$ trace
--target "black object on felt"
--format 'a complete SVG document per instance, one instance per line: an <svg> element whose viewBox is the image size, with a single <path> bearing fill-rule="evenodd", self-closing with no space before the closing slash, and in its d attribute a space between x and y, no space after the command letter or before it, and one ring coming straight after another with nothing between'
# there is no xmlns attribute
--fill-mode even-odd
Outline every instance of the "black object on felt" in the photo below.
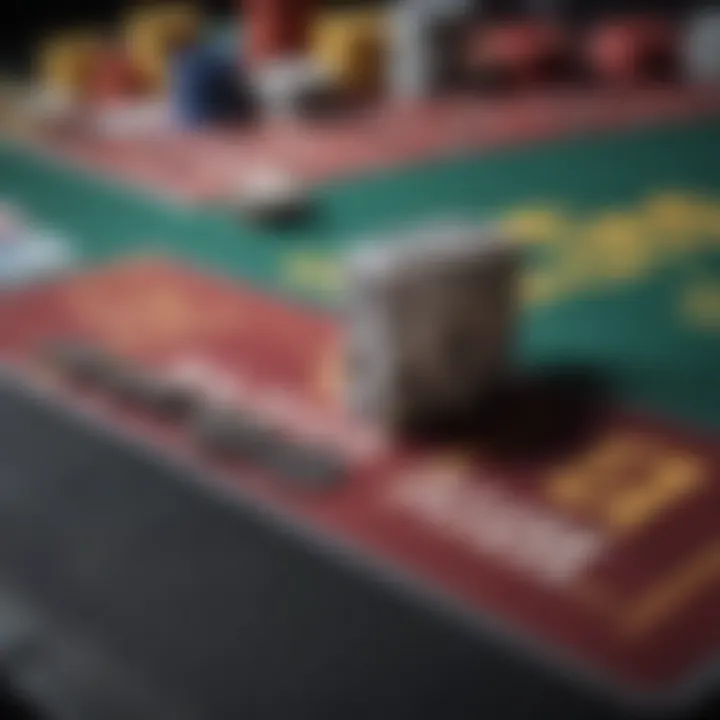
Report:
<svg viewBox="0 0 720 720"><path fill-rule="evenodd" d="M298 199L261 202L248 202L244 208L244 215L252 222L263 226L278 227L292 227L310 222L315 216L315 208L309 197L303 197Z"/></svg>
<svg viewBox="0 0 720 720"><path fill-rule="evenodd" d="M201 444L208 449L241 460L258 463L264 466L268 464L268 457L274 454L278 445L281 441L277 432L238 410L210 405L199 409L191 421L195 435Z"/></svg>
<svg viewBox="0 0 720 720"><path fill-rule="evenodd" d="M213 494L184 471L102 434L101 430L34 399L14 384L0 384L0 598L8 591L24 599L23 607L36 609L26 637L31 659L7 657L11 677L21 679L52 717L72 717L76 720L205 720L209 718L365 720L369 717L398 720L552 717L592 720L634 716L611 711L609 704L502 642L470 629L449 614L322 549L321 545L280 525L242 503L230 503ZM27 664L42 668L42 681L27 680ZM12 624L0 608L0 632Z"/></svg>
<svg viewBox="0 0 720 720"><path fill-rule="evenodd" d="M210 451L253 464L259 469L268 471L285 484L304 489L324 490L337 485L346 477L347 467L340 455L329 449L293 440L286 434L241 411L232 408L216 407L210 405L199 410L192 422L194 433L201 445Z"/></svg>
<svg viewBox="0 0 720 720"><path fill-rule="evenodd" d="M191 415L203 401L199 392L184 384L138 368L134 373L129 389L129 399L136 403L138 407L160 417L181 420Z"/></svg>
<svg viewBox="0 0 720 720"><path fill-rule="evenodd" d="M346 461L335 451L310 444L305 444L287 439L278 445L275 453L268 457L269 467L278 478L290 486L312 490L327 490L340 485L346 478L348 469Z"/></svg>
<svg viewBox="0 0 720 720"><path fill-rule="evenodd" d="M43 359L56 370L71 380L90 383L98 383L105 382L110 374L116 369L113 359L95 345L83 341L70 339L54 341L43 347L42 354Z"/></svg>
<svg viewBox="0 0 720 720"><path fill-rule="evenodd" d="M112 396L122 401L133 402L141 402L147 389L147 379L144 373L129 363L115 359L109 363L98 384L100 388L106 391Z"/></svg>

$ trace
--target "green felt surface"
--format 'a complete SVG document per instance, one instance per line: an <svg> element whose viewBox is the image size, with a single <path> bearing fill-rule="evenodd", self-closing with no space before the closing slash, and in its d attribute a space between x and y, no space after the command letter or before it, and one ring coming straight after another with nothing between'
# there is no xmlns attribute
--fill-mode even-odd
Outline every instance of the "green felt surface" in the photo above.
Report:
<svg viewBox="0 0 720 720"><path fill-rule="evenodd" d="M0 197L17 201L36 217L73 235L88 262L102 262L138 252L166 252L305 301L331 306L341 290L338 273L340 250L360 240L441 217L487 218L530 223L528 245L528 278L535 278L546 290L526 303L519 343L522 362L579 362L603 369L611 377L620 396L626 402L711 432L720 429L720 162L720 124L707 120L573 139L434 162L321 187L318 217L300 228L279 232L261 232L218 210L183 207L90 174L78 172L8 144L0 144Z"/></svg>

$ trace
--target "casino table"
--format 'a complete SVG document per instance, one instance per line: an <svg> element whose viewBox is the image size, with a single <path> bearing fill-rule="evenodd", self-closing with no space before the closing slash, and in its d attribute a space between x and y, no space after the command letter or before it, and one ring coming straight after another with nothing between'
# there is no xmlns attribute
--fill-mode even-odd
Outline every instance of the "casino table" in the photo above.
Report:
<svg viewBox="0 0 720 720"><path fill-rule="evenodd" d="M629 588L651 578L668 547L703 551L636 609L652 616L664 602L676 614L633 663L617 671L624 683L566 657L536 627L562 625L562 609L507 630L495 611L481 612L482 622L458 599L485 592L452 575L453 553L404 565L397 557L423 555L424 535L378 539L381 531L357 530L362 552L343 535L342 523L354 523L352 509L337 522L330 512L246 496L204 481L202 473L133 434L133 421L91 423L69 403L51 401L26 377L3 382L0 409L0 490L6 503L0 526L0 594L7 618L0 629L12 636L4 664L45 708L70 707L70 717L289 717L466 717L482 712L494 717L550 717L629 717L669 707L673 713L713 693L718 645L719 552L717 538L720 408L720 165L720 126L714 117L696 117L448 156L322 184L316 189L317 211L309 221L278 230L251 226L222 206L182 204L65 164L21 145L0 142L0 196L72 237L89 268L84 307L101 302L102 288L114 284L114 313L92 315L99 333L111 341L126 316L145 317L144 334L161 333L173 312L208 316L227 333L251 305L290 354L299 342L323 344L342 301L342 254L358 242L449 217L499 223L525 251L521 315L515 358L521 370L566 366L589 368L601 374L623 419L619 432L640 432L673 467L669 496L696 505L680 519L626 508L605 519L617 529L640 516L654 529L649 549L625 552ZM634 671L651 656L675 653L688 664L658 669L650 693L627 691L650 677ZM8 336L22 335L32 302L21 296L0 308ZM166 308L163 288L193 287L194 303ZM585 590L597 606L608 599L593 585ZM224 292L238 286L247 296L242 305ZM203 344L203 323L195 318L195 343ZM450 599L435 591L447 574ZM525 604L548 604L546 590ZM331 366L332 354L311 359ZM139 269L140 284L127 281ZM695 614L694 626L679 622Z"/></svg>

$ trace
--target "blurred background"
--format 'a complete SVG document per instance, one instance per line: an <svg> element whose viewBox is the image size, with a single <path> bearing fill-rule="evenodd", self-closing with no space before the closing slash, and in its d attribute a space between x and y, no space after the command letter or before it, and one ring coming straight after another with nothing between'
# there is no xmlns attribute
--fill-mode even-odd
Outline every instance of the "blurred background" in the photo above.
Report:
<svg viewBox="0 0 720 720"><path fill-rule="evenodd" d="M457 35L395 32L399 53L366 52L365 35L382 39L383 17L356 29L322 19L308 48L331 68L333 93L382 111L386 100L421 98L429 103L406 115L403 107L333 127L315 91L310 73L305 98L293 76L262 109L269 120L286 115L298 124L268 123L268 132L256 132L255 115L236 99L256 70L243 36L242 7L251 0L206 0L193 3L202 11L168 33L154 23L130 60L119 46L129 25L122 24L138 0L68 0L43 4L22 0L4 0L0 32L0 69L67 92L80 111L56 115L41 103L22 105L12 131L50 152L65 151L81 165L132 185L133 194L49 167L40 170L19 145L0 149L0 232L9 248L68 248L42 262L99 265L145 252L166 252L193 266L262 285L286 299L330 306L338 298L340 261L351 242L404 226L414 228L451 210L472 219L498 219L524 248L528 271L521 289L527 315L520 349L524 359L540 364L569 359L600 366L623 402L713 433L720 428L720 243L720 171L711 154L720 144L716 118L720 104L720 0L466 0L474 22L456 22ZM216 519L189 494L175 535L138 569L135 515L155 481L105 450L112 471L97 472L96 513L116 516L118 498L126 498L119 542L106 542L91 512L51 484L62 468L33 466L35 421L26 441L34 472L16 482L26 504L0 504L0 563L25 568L11 541L47 553L50 579L38 594L45 602L82 608L97 603L87 634L102 633L116 612L110 645L137 633L127 658L151 659L189 695L207 699L182 662L227 670L225 653L234 652L241 668L244 643L221 647L228 633L214 604L217 597L233 622L252 582L236 568L238 547L267 549L267 536L227 535L201 546L198 538L215 537ZM352 644L328 624L329 613L343 629L352 602L370 629L358 632L360 661L379 675L391 677L404 657L414 667L423 635L414 626L396 642L392 633L408 626L391 614L382 633L364 590L330 595L308 570L307 600L293 656L283 635L278 657L296 658L285 679L306 668L306 650L327 637L334 670L344 675L337 654L352 655ZM131 292L98 311L91 293L83 307L100 340L113 341L112 317L131 318L139 336L155 319L142 303L158 289L158 318L174 292L149 274ZM508 426L511 450L534 433L543 450L560 406L530 386L530 404L505 402L492 427ZM285 620L286 582L298 593L298 560L278 554L250 561L264 583L277 572L278 588L258 597L258 613L276 612ZM54 533L69 539L66 551L72 567L87 551L89 572L78 580L75 595L57 578ZM167 125L121 114L148 99L168 103L175 112ZM170 619L164 599L167 559L187 553L194 565L177 567L179 592ZM187 576L222 567L218 558L229 564L207 584L211 610L199 612ZM46 536L29 489L46 475L54 502ZM155 611L137 607L122 593L135 587L158 587ZM393 0L317 0L322 8L390 7ZM323 390L337 391L334 355L320 358ZM8 263L7 281L31 282L37 255L29 254L28 270ZM0 393L0 461L17 419L5 420ZM374 658L361 650L371 633L392 637ZM272 620L258 623L258 648L279 639ZM235 676L208 697L237 703ZM475 674L443 668L448 681L475 688ZM344 173L371 168L373 177L356 183L330 183ZM147 518L179 502L173 482ZM515 142L531 145L523 155L483 152ZM421 172L403 170L410 159L445 158ZM407 5L457 6L464 0L404 0ZM270 61L286 51L256 32ZM290 213L290 224L273 221L303 202L319 213ZM594 401L600 391L582 376L574 383ZM572 143L534 147L535 140L567 135ZM383 83L394 62L418 73L389 73L398 84ZM266 671L271 700L284 678ZM457 54L448 73L424 70ZM195 636L203 646L196 659L183 650ZM72 36L74 29L89 30L100 47ZM345 678L364 677L353 657ZM196 301L180 308L190 328ZM123 562L105 562L107 548L119 550ZM369 671L366 692L384 693ZM607 129L598 139L578 137L588 129ZM576 428L579 404L571 400L568 416ZM0 322L0 358L10 333ZM35 111L39 119L34 137L25 134ZM0 720L15 717L3 705L0 685ZM54 35L69 32L68 52ZM529 18L549 18L559 23L522 23ZM215 43L234 52L215 58ZM653 549L681 545L674 537ZM406 655L393 661L390 645ZM510 88L505 98L487 91ZM228 67L239 86L226 83Z"/></svg>
<svg viewBox="0 0 720 720"><path fill-rule="evenodd" d="M61 2L36 4L25 0L12 0L3 3L3 22L1 27L0 64L19 70L28 68L33 48L52 29L91 22L111 26L117 23L129 4L123 0L108 0L102 3L94 3L89 0L65 0ZM512 17L528 13L555 13L578 22L587 22L599 16L618 12L659 11L681 15L686 14L697 8L720 6L719 2L672 0L475 0L477 15L492 18ZM204 0L199 3L209 14L224 16L237 12L241 3L228 0ZM327 6L363 5L367 6L388 4L382 0L324 0Z"/></svg>

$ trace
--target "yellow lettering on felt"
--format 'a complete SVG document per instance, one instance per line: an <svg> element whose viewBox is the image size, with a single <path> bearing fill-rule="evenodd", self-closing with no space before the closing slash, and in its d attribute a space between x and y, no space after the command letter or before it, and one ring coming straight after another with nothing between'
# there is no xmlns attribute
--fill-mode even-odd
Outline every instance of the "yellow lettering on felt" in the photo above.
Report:
<svg viewBox="0 0 720 720"><path fill-rule="evenodd" d="M292 255L284 260L283 267L283 273L286 280L294 287L328 293L336 293L342 289L342 276L339 263L333 258L318 254L304 253Z"/></svg>
<svg viewBox="0 0 720 720"><path fill-rule="evenodd" d="M568 295L580 291L587 291L602 286L608 279L608 275L603 258L603 248L593 244L584 233L560 246L553 265L558 276L558 283L561 287L564 294Z"/></svg>
<svg viewBox="0 0 720 720"><path fill-rule="evenodd" d="M602 289L620 282L628 282L647 276L657 268L677 260L678 255L688 255L710 249L720 236L720 204L716 199L683 192L665 192L649 198L637 207L615 210L582 220L569 217L550 207L520 207L511 210L500 224L516 242L529 247L540 247L545 251L540 260L541 264L528 272L523 282L522 297L526 306L535 307L555 302L580 290ZM709 311L707 301L697 301L706 307L694 314L699 318L710 316L709 320L697 320L698 324L715 324L716 310Z"/></svg>
<svg viewBox="0 0 720 720"><path fill-rule="evenodd" d="M520 290L521 302L524 307L536 307L545 305L550 303L561 295L564 289L561 281L561 277L550 269L528 271L521 279Z"/></svg>
<svg viewBox="0 0 720 720"><path fill-rule="evenodd" d="M651 197L645 204L643 210L645 221L652 234L656 237L660 247L671 252L680 251L686 252L694 249L700 245L702 238L715 230L715 220L717 220L717 204L710 200L679 192L667 192Z"/></svg>
<svg viewBox="0 0 720 720"><path fill-rule="evenodd" d="M553 475L548 490L550 498L559 504L580 509L597 508L612 487L623 480L622 472L627 466L629 459L637 456L638 447L636 438L620 435L607 437L578 459L561 468Z"/></svg>
<svg viewBox="0 0 720 720"><path fill-rule="evenodd" d="M699 489L707 478L705 465L700 459L678 450L666 449L662 445L640 436L620 436L608 437L581 457L556 471L549 479L547 494L551 501L564 508L591 516L614 532L626 532L638 529L661 515Z"/></svg>
<svg viewBox="0 0 720 720"><path fill-rule="evenodd" d="M524 245L551 244L556 242L569 232L570 223L566 217L553 209L540 206L541 207L521 207L509 212L501 222L502 230L507 233L512 240Z"/></svg>
<svg viewBox="0 0 720 720"><path fill-rule="evenodd" d="M684 322L692 327L709 331L720 331L720 281L701 281L686 288L680 299L680 315Z"/></svg>
<svg viewBox="0 0 720 720"><path fill-rule="evenodd" d="M595 271L610 280L629 280L645 274L653 264L654 256L652 245L641 223L631 213L613 212L602 215L586 229L585 236L581 241L589 244L593 249L592 255L596 265Z"/></svg>
<svg viewBox="0 0 720 720"><path fill-rule="evenodd" d="M511 208L500 221L500 225L510 238L522 245L547 250L541 265L529 271L523 280L521 294L525 306L536 307L552 303L575 292L634 280L646 276L664 262L671 261L679 253L692 253L705 247L708 241L720 236L720 205L713 199L677 191L652 196L638 207L611 211L583 220L574 218L552 206L534 205ZM291 254L283 260L281 270L283 280L294 288L324 295L333 295L342 290L342 275L337 258L321 252L300 252Z"/></svg>
<svg viewBox="0 0 720 720"><path fill-rule="evenodd" d="M632 603L622 622L623 631L628 635L634 637L649 632L660 623L672 616L717 578L720 573L720 542L715 541L709 546L705 547L685 563L644 593L640 599Z"/></svg>
<svg viewBox="0 0 720 720"><path fill-rule="evenodd" d="M707 222L706 240L709 248L716 251L720 244L720 202L716 202L707 213L708 217Z"/></svg>
<svg viewBox="0 0 720 720"><path fill-rule="evenodd" d="M641 526L659 515L664 510L673 506L699 488L704 479L704 466L697 458L686 456L676 456L664 458L658 457L657 461L647 469L647 475L638 481L637 487L627 489L609 503L606 516L608 523L613 530L625 531Z"/></svg>

